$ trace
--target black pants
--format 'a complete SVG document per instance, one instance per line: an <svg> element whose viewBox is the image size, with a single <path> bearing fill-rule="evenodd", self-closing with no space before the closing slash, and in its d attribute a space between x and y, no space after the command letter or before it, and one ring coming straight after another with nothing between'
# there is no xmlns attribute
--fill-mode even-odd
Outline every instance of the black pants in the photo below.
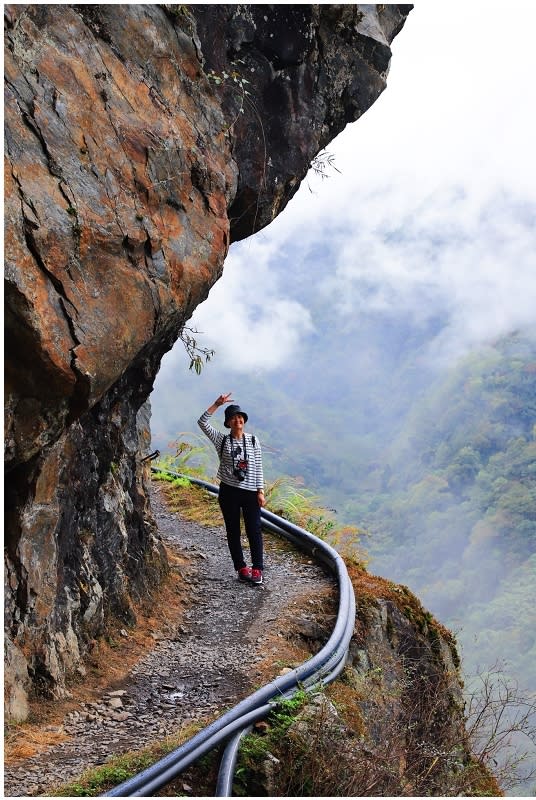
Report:
<svg viewBox="0 0 536 800"><path fill-rule="evenodd" d="M219 503L225 523L228 545L235 569L239 570L246 565L243 554L241 542L240 514L242 510L246 533L249 543L253 568L263 570L263 545L261 525L261 514L256 492L242 489L221 482L219 489Z"/></svg>

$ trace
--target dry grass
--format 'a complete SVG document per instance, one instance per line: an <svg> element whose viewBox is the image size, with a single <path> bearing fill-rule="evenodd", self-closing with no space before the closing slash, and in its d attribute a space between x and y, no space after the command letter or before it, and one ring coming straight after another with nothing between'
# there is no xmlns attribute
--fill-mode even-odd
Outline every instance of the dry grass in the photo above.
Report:
<svg viewBox="0 0 536 800"><path fill-rule="evenodd" d="M287 668L293 669L311 657L313 652L310 646L300 636L296 628L296 619L305 614L311 614L311 601L318 599L320 593L309 591L294 598L291 605L278 617L277 621L263 640L262 649L268 654L255 665L255 677L257 684L262 685L269 682L279 675L282 669ZM334 591L327 590L323 593L327 606L334 598Z"/></svg>
<svg viewBox="0 0 536 800"><path fill-rule="evenodd" d="M209 527L222 526L222 517L217 498L206 490L194 484L185 486L173 484L161 479L159 483L171 511L179 513L184 518Z"/></svg>
<svg viewBox="0 0 536 800"><path fill-rule="evenodd" d="M68 736L59 729L53 731L52 726L48 726L43 729L27 728L25 731L19 730L17 736L9 737L6 743L6 755L5 762L8 763L29 758L45 748L59 743L69 738Z"/></svg>
<svg viewBox="0 0 536 800"><path fill-rule="evenodd" d="M330 700L334 703L341 718L348 727L358 736L364 736L366 732L366 726L363 717L363 713L361 705L362 698L356 687L342 680L339 680L329 685L326 690L326 694Z"/></svg>
<svg viewBox="0 0 536 800"><path fill-rule="evenodd" d="M350 681L338 680L326 691L338 709L341 720L350 729L351 747L343 754L337 732L332 729L322 712L312 721L308 737L302 741L296 733L281 743L282 774L279 779L280 796L333 795L334 790L341 796L362 794L364 786L368 794L401 792L411 794L411 784L404 785L405 756L385 743L385 750L356 752L355 743L367 732L361 709L362 693ZM64 716L83 702L98 700L105 690L121 688L132 668L155 644L154 633L179 624L188 602L189 589L179 579L187 560L180 554L167 546L170 574L153 597L151 607L136 607L137 625L126 638L121 635L121 626L110 626L106 636L95 643L87 665L88 672L83 681L70 687L72 698L61 702L40 702L32 707L32 720L8 731L5 763L21 761L67 738L61 726ZM261 645L266 657L255 665L254 681L260 686L274 679L284 667L294 667L306 660L319 645L317 641L312 645L300 635L299 618L312 616L329 631L336 608L337 592L333 587L300 593L274 622ZM439 634L454 645L451 634L433 618L407 588L369 574L357 564L348 564L348 570L354 586L359 610L356 633L358 638L365 633L366 611L380 600L392 601L417 627L431 635ZM209 526L221 526L221 516L216 499L200 488L175 486L160 482L169 510L178 511L184 517ZM294 550L287 542L276 537L267 537L267 549ZM104 775L98 792L118 782L109 775ZM490 793L489 777L482 769L482 793ZM198 775L181 776L193 785L198 786ZM393 742L399 734L399 720L394 720ZM96 779L93 773L86 781L95 789ZM164 743L164 750L179 744L176 740ZM154 761L157 751L141 756ZM181 740L188 738L188 731L183 730ZM173 791L182 793L182 782ZM477 786L474 776L470 787Z"/></svg>
<svg viewBox="0 0 536 800"><path fill-rule="evenodd" d="M336 590L327 587L323 590L307 591L293 598L291 607L287 608L263 639L262 648L267 655L255 665L254 677L256 683L260 685L270 682L286 667L294 668L312 656L311 650L295 630L295 619L305 614L311 614L313 600L315 616L321 614L327 609L331 611L336 599ZM165 481L158 481L171 511L180 512L182 517L210 527L222 525L222 518L217 498L205 490L193 484L189 486L174 485ZM295 554L296 550L286 539L270 535L265 538L265 551L276 550Z"/></svg>

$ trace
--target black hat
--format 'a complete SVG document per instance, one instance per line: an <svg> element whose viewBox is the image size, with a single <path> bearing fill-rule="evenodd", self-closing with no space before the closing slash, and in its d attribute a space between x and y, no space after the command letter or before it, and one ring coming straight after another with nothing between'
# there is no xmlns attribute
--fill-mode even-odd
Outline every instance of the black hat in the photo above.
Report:
<svg viewBox="0 0 536 800"><path fill-rule="evenodd" d="M234 415L241 414L243 417L246 423L248 419L248 415L241 409L239 405L230 405L226 407L225 412L224 426L228 428L230 427L229 421Z"/></svg>

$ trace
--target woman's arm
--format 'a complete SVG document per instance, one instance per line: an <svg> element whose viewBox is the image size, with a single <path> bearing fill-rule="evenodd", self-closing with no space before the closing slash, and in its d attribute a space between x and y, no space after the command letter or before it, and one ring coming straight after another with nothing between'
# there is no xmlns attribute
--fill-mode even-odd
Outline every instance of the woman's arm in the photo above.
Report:
<svg viewBox="0 0 536 800"><path fill-rule="evenodd" d="M201 429L214 445L217 450L219 451L224 434L216 430L208 421L210 416L222 405L230 401L232 393L220 395L201 416L198 421L198 424Z"/></svg>

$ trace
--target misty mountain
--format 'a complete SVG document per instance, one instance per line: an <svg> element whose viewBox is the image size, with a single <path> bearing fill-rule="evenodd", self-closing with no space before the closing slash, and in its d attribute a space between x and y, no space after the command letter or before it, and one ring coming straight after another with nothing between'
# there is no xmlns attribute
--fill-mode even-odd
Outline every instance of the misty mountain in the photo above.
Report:
<svg viewBox="0 0 536 800"><path fill-rule="evenodd" d="M536 687L536 627L532 599L536 594L536 427L536 344L519 336L511 336L466 358L435 381L413 405L398 436L392 441L377 468L369 470L367 486L345 507L345 514L356 515L372 535L369 542L373 568L390 578L408 583L431 609L456 630L464 649L466 668L475 669L501 660L530 687Z"/></svg>
<svg viewBox="0 0 536 800"><path fill-rule="evenodd" d="M151 400L153 411L153 444L163 450L181 431L197 432L196 419L220 391L231 391L250 416L249 426L257 432L264 444L268 475L274 478L281 474L302 475L308 486L324 495L334 493L341 502L348 492L355 492L355 471L367 471L380 442L389 441L397 429L398 421L406 415L414 393L422 391L428 380L429 367L410 366L410 356L426 344L426 332L414 332L402 321L397 327L372 316L356 335L346 336L329 316L318 325L324 334L312 333L304 338L291 365L267 372L260 368L251 373L239 372L219 365L217 354L199 376L188 371L186 355L172 373L167 371L158 378ZM351 462L351 475L339 474L339 466Z"/></svg>

